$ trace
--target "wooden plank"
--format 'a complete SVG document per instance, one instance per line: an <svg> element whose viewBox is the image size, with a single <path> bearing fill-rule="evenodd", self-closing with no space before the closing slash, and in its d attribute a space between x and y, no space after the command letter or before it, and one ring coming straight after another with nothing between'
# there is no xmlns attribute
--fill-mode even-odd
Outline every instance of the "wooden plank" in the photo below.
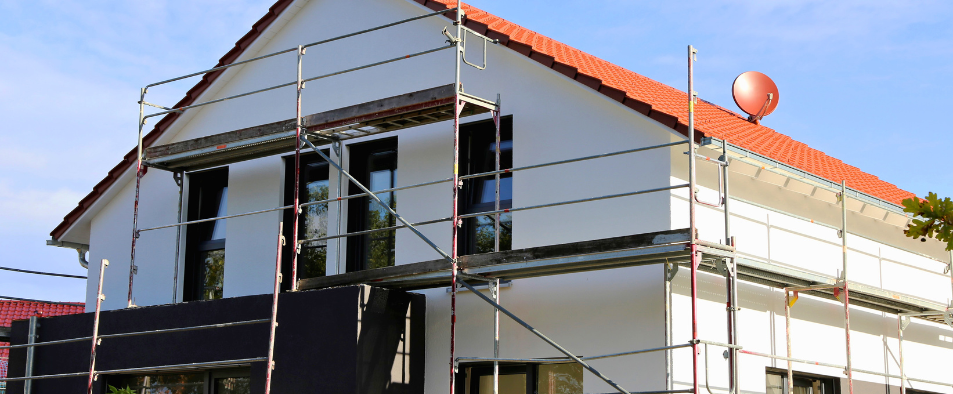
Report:
<svg viewBox="0 0 953 394"><path fill-rule="evenodd" d="M452 84L418 91L309 115L303 117L303 126L316 131L337 126L363 122L413 111L420 111L453 103L454 93ZM280 121L174 143L150 147L146 149L145 156L147 160L206 148L219 147L224 150L231 144L244 140L295 130L296 124L294 118Z"/></svg>
<svg viewBox="0 0 953 394"><path fill-rule="evenodd" d="M358 123L360 118L374 118L388 116L384 114L392 112L396 113L407 112L403 108L418 106L434 102L431 106L443 105L448 98L451 104L455 95L452 84L437 87L350 106L305 116L303 118L304 125L310 129L316 128L327 127L337 123Z"/></svg>
<svg viewBox="0 0 953 394"><path fill-rule="evenodd" d="M295 129L296 125L294 119L285 120L251 127L174 143L149 147L146 149L145 156L146 160L210 147L219 147L226 148L228 144L247 139L265 136Z"/></svg>
<svg viewBox="0 0 953 394"><path fill-rule="evenodd" d="M688 229L664 231L593 240L474 255L460 256L458 265L462 268L474 268L525 261L577 256L596 253L638 248L681 242L688 242ZM446 260L440 259L363 271L351 272L337 275L299 280L299 289L304 290L356 284L371 284L386 279L414 276L448 270L451 266Z"/></svg>

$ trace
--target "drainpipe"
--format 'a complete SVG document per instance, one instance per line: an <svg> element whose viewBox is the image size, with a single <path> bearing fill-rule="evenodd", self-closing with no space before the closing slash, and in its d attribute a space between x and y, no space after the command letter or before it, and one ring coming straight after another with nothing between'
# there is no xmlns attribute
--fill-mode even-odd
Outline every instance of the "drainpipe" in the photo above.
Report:
<svg viewBox="0 0 953 394"><path fill-rule="evenodd" d="M45 242L49 246L68 248L75 249L78 253L78 262L84 269L88 269L88 263L86 260L85 254L89 251L89 244L84 244L65 241L59 241L54 239L50 239Z"/></svg>

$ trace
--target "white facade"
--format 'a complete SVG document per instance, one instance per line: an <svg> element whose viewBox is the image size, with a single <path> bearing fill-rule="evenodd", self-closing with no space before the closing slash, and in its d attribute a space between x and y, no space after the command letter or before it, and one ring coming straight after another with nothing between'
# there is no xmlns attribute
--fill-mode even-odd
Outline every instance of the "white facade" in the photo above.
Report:
<svg viewBox="0 0 953 394"><path fill-rule="evenodd" d="M490 46L486 71L464 67L462 78L466 92L487 98L502 97L502 115L513 115L515 167L682 140L673 130L505 47ZM576 354L590 355L663 346L663 266L649 266L519 280L502 291L502 304ZM736 159L731 168L731 225L741 257L836 278L842 265L840 240L836 231L791 215L839 226L840 206L752 174ZM672 191L513 213L513 249L517 249L687 227L688 205L685 188ZM942 272L949 257L934 240L923 243L905 238L899 227L865 213L849 211L849 280L946 305L951 301L950 277ZM513 207L519 207L686 183L685 146L515 173L513 179ZM427 12L426 8L406 0L296 1L241 57L245 59ZM451 83L453 79L453 51L445 51L306 84L302 113L313 113ZM61 239L90 243L90 261L111 260L105 276L106 309L125 308L135 180L130 170ZM441 46L446 38L439 32L451 23L443 18L431 18L308 50L304 60L304 76L312 76ZM226 297L271 293L280 212L228 219L224 291ZM188 111L156 143L166 144L294 117L294 89L286 88ZM843 308L835 302L803 296L792 310L794 357L845 364ZM398 137L398 187L451 176L452 124L443 122L371 137ZM178 301L182 299L182 261L174 262L175 229L143 232L137 246L133 298L138 306L172 303L174 266L179 265ZM751 351L785 355L783 291L744 282L740 287L740 344ZM228 215L283 206L284 157L274 156L229 165ZM854 368L897 374L897 316L854 306L851 311ZM908 376L948 381L941 360L953 357L953 329L917 319L906 331L904 350ZM449 296L444 288L427 290L427 392L445 392L449 383ZM197 101L206 101L295 80L293 52L228 70ZM472 294L461 292L457 306L457 356L492 356L492 309ZM593 362L593 366L631 391L665 389L665 369L662 352ZM152 168L142 180L139 228L175 223L178 190L170 174ZM413 222L448 217L452 203L448 184L397 192L398 212ZM724 278L700 273L700 337L725 342ZM558 357L558 352L504 316L502 323L501 357ZM673 344L691 339L689 282L684 268L673 281ZM741 356L741 388L746 392L765 392L765 367L785 368L785 363L752 356ZM435 259L439 256L407 229L397 231L397 265ZM699 208L700 238L717 242L724 238L721 212ZM691 381L690 349L674 350L676 388ZM718 347L710 357L712 390L727 388L726 364ZM444 223L421 227L422 232L442 248L450 248L450 225ZM327 275L339 273L337 242L330 241ZM841 372L831 368L795 364L795 370L839 377ZM610 392L611 388L587 372L585 392ZM878 387L900 383L873 375L855 374L855 379ZM703 186L714 187L714 168L702 163L699 173ZM913 387L948 394L953 389L913 383ZM87 306L93 308L96 291L93 279L87 289ZM331 195L336 195L337 175L331 170ZM329 223L337 222L337 208L331 203ZM90 264L89 278L98 277L98 264ZM710 200L715 193L709 188L700 194ZM463 119L464 123L488 118L484 115Z"/></svg>

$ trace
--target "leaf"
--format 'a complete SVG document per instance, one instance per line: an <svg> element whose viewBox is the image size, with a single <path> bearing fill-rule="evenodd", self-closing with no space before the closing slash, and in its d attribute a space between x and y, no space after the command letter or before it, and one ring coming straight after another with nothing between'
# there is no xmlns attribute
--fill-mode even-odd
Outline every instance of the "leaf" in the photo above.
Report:
<svg viewBox="0 0 953 394"><path fill-rule="evenodd" d="M908 228L903 231L906 236L912 238L933 238L947 244L946 251L953 251L953 201L948 197L942 199L935 193L931 192L922 199L916 197L905 199L901 202L904 207L903 211L915 216Z"/></svg>

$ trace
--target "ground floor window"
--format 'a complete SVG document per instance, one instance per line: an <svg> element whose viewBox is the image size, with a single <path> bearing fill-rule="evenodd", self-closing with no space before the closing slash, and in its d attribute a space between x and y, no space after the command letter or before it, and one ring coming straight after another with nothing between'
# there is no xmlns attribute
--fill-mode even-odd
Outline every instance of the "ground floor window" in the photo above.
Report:
<svg viewBox="0 0 953 394"><path fill-rule="evenodd" d="M793 392L788 392L788 379L786 370L774 369L767 369L766 376L766 394L840 394L839 378L830 377L819 375L796 372L793 375Z"/></svg>
<svg viewBox="0 0 953 394"><path fill-rule="evenodd" d="M574 363L562 364L503 364L499 366L499 381L498 385L500 394L566 394L583 392L583 370L581 365ZM493 393L493 386L494 376L492 364L484 364L480 363L461 367L456 379L457 392L468 394L484 394Z"/></svg>
<svg viewBox="0 0 953 394"><path fill-rule="evenodd" d="M121 375L109 376L106 381L109 393L128 388L137 394L250 394L250 370L246 368L197 372L132 375Z"/></svg>

